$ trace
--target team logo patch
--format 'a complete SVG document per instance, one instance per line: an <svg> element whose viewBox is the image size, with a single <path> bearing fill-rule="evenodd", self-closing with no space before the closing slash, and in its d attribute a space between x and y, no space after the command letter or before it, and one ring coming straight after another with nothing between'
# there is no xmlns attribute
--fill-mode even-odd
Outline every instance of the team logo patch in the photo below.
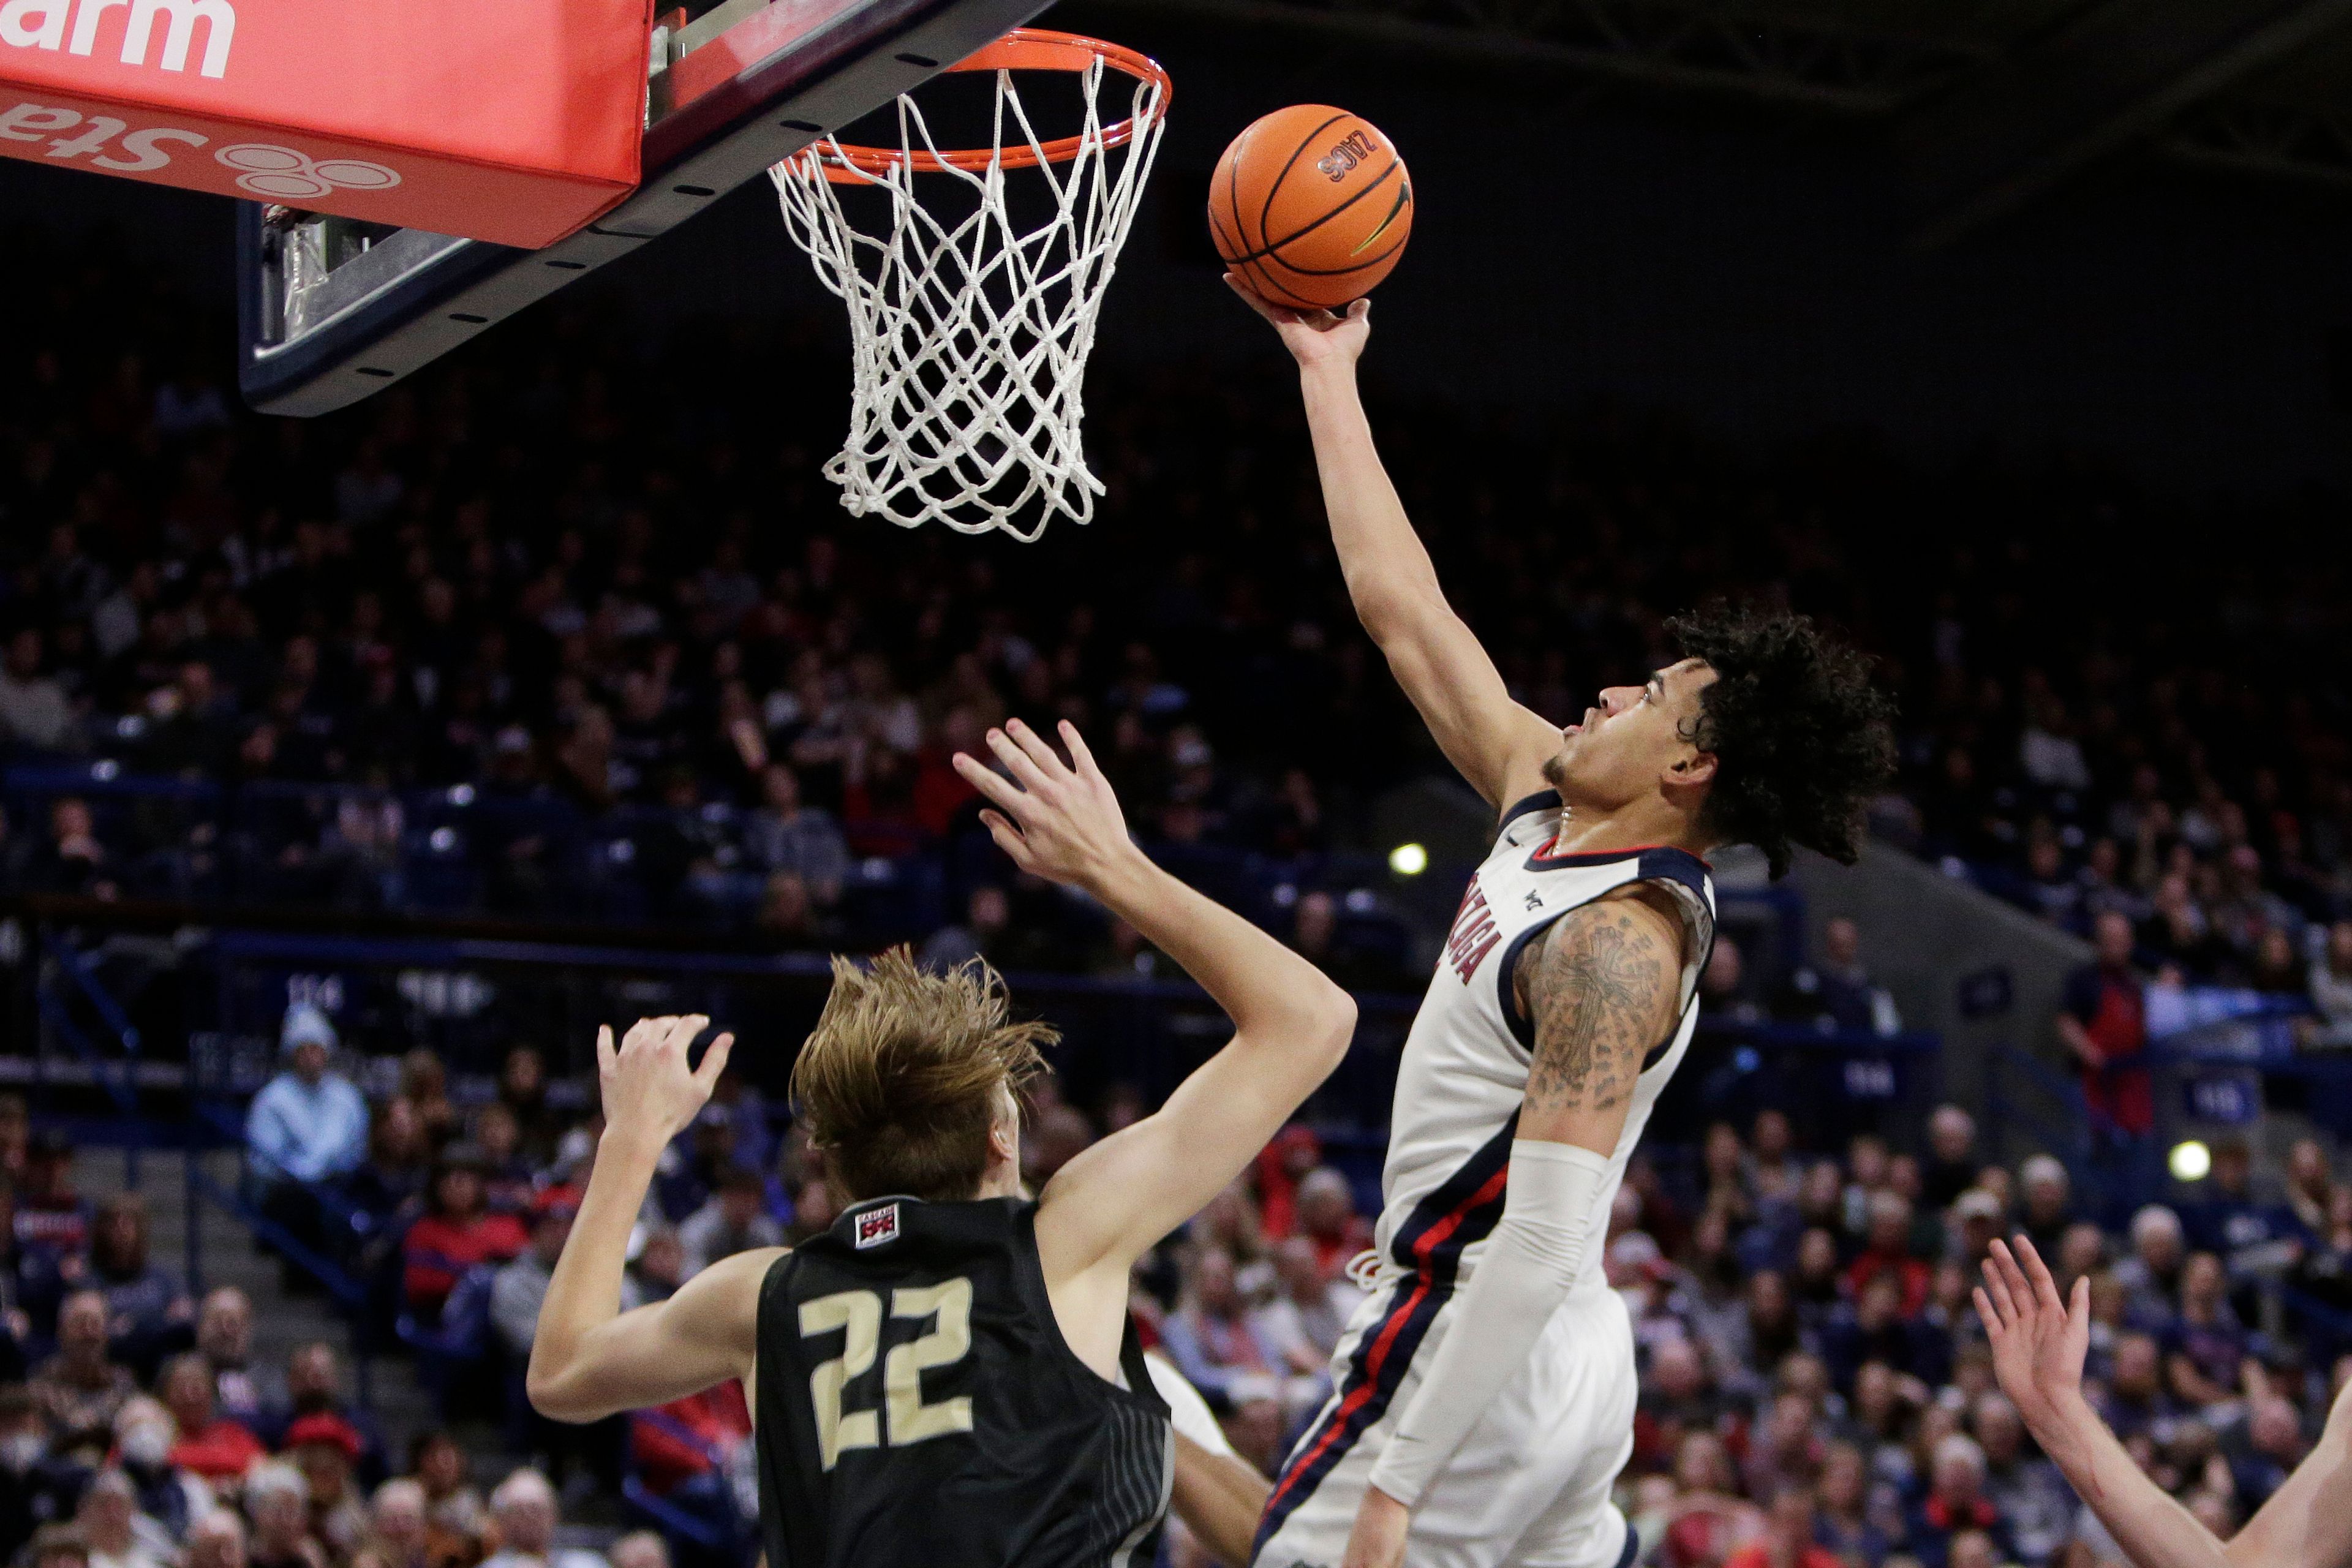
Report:
<svg viewBox="0 0 2352 1568"><path fill-rule="evenodd" d="M888 1243L898 1238L900 1227L899 1206L896 1202L856 1215L853 1244L858 1250Z"/></svg>

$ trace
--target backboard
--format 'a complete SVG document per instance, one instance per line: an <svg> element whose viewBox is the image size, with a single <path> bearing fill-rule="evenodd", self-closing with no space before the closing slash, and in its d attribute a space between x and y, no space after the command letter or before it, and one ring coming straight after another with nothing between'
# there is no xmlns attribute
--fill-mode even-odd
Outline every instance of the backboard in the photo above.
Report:
<svg viewBox="0 0 2352 1568"><path fill-rule="evenodd" d="M633 196L569 237L537 251L247 202L239 215L240 380L247 402L263 412L312 416L353 404L438 358L488 327L662 235L813 141L875 110L1036 16L1050 0L729 0L690 21L678 10L655 28L646 95L641 182Z"/></svg>

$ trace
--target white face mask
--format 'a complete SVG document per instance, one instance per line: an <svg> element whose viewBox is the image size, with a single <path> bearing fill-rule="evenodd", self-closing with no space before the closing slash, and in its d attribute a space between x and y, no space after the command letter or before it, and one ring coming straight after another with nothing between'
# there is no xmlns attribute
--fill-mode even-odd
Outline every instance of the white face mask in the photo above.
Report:
<svg viewBox="0 0 2352 1568"><path fill-rule="evenodd" d="M127 1461L144 1467L153 1467L163 1463L171 1446L171 1436L168 1431L153 1424L142 1423L132 1427L121 1436L121 1453Z"/></svg>

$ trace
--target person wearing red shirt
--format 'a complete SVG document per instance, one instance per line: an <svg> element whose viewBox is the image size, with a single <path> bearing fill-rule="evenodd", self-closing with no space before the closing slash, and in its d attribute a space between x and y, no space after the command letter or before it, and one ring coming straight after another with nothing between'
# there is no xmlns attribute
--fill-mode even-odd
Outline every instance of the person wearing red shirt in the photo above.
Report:
<svg viewBox="0 0 2352 1568"><path fill-rule="evenodd" d="M1300 1183L1297 1193L1296 1212L1298 1233L1315 1246L1318 1267L1326 1279L1338 1278L1356 1254L1371 1246L1372 1226L1356 1209L1353 1193L1343 1174L1327 1165L1310 1172Z"/></svg>
<svg viewBox="0 0 2352 1568"><path fill-rule="evenodd" d="M1308 1128L1294 1122L1283 1129L1260 1154L1255 1166L1262 1230L1266 1239L1277 1241L1288 1237L1295 1225L1297 1185L1323 1162L1319 1138Z"/></svg>
<svg viewBox="0 0 2352 1568"><path fill-rule="evenodd" d="M478 1265L505 1262L519 1254L528 1243L528 1236L517 1217L488 1212L482 1161L473 1150L461 1145L446 1154L431 1181L428 1212L412 1224L403 1243L404 1296L410 1308L427 1322L436 1321L446 1300L467 1269Z"/></svg>
<svg viewBox="0 0 2352 1568"><path fill-rule="evenodd" d="M1910 1253L1911 1206L1900 1194L1883 1190L1869 1199L1867 1246L1847 1267L1843 1292L1849 1300L1859 1300L1864 1287L1881 1271L1894 1271L1902 1286L1900 1315L1906 1321L1916 1318L1925 1305L1932 1279L1931 1268Z"/></svg>
<svg viewBox="0 0 2352 1568"><path fill-rule="evenodd" d="M267 1448L248 1427L215 1411L214 1378L210 1363L200 1353L189 1352L169 1362L159 1379L159 1393L177 1426L177 1438L166 1455L170 1465L212 1482L238 1481L252 1462L267 1456Z"/></svg>
<svg viewBox="0 0 2352 1568"><path fill-rule="evenodd" d="M648 1491L665 1497L692 1479L725 1465L736 1448L751 1436L752 1424L740 1383L731 1380L698 1394L635 1414L631 1420L631 1447Z"/></svg>
<svg viewBox="0 0 2352 1568"><path fill-rule="evenodd" d="M2152 1079L2145 1066L2136 1066L2148 1046L2144 986L2131 965L2135 940L2131 922L2118 911L2102 912L2094 927L2095 961L2075 970L2067 980L2055 1026L2061 1040L2081 1063L2083 1089L2095 1128L2137 1137L2147 1134L2155 1125Z"/></svg>
<svg viewBox="0 0 2352 1568"><path fill-rule="evenodd" d="M1815 1500L1811 1489L1800 1487L1783 1488L1772 1500L1764 1536L1729 1552L1722 1568L1844 1568L1843 1559L1815 1542Z"/></svg>

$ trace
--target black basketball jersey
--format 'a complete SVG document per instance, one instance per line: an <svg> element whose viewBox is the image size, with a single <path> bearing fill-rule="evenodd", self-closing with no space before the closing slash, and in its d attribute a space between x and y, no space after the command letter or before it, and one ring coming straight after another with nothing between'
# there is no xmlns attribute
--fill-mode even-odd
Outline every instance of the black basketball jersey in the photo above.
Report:
<svg viewBox="0 0 2352 1568"><path fill-rule="evenodd" d="M767 1568L1122 1568L1151 1563L1173 1478L1170 1411L1153 1386L1130 1322L1121 1350L1125 1388L1105 1380L1068 1348L1052 1312L1036 1247L1034 1204L1011 1198L937 1204L894 1196L853 1206L829 1230L776 1261L763 1279L759 1308L756 1424Z"/></svg>

